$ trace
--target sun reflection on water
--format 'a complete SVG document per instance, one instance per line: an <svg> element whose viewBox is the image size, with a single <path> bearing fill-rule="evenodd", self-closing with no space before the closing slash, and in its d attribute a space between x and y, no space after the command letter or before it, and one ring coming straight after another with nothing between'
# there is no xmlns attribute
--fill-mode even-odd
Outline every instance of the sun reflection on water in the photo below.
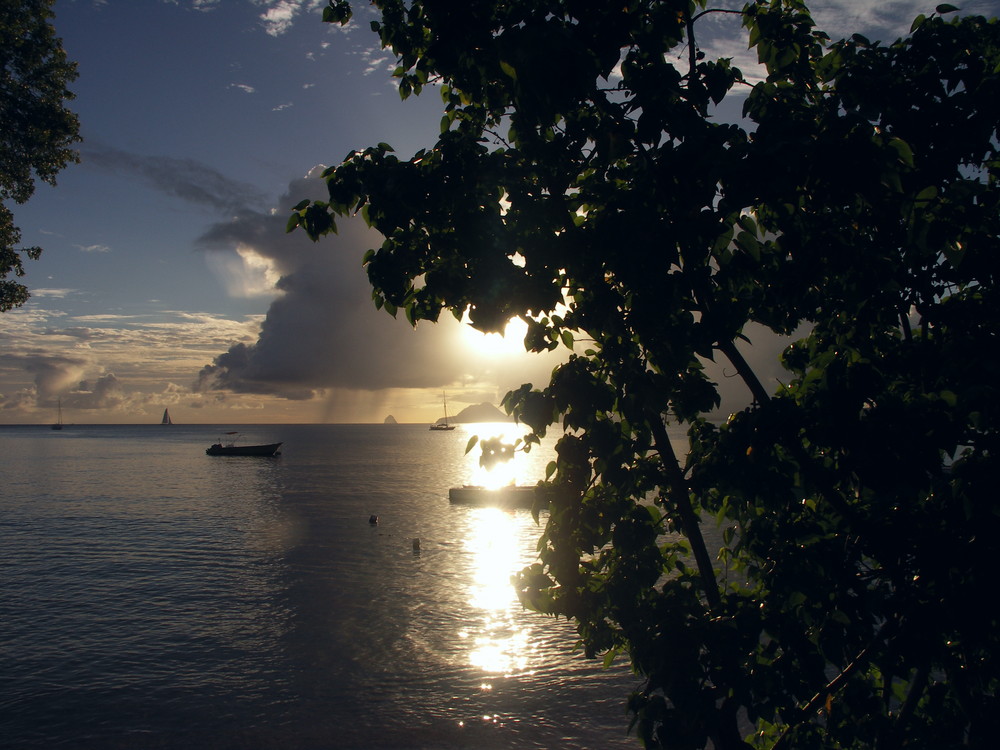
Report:
<svg viewBox="0 0 1000 750"><path fill-rule="evenodd" d="M499 462L488 468L480 465L481 447L483 442L492 438L500 438L504 443L512 445L526 434L526 427L522 425L503 423L483 423L472 426L470 432L478 436L480 444L472 449L466 457L467 463L467 474L470 478L466 483L472 485L495 489L513 484L535 484L542 476L532 476L534 459L522 450L515 451L509 460Z"/></svg>
<svg viewBox="0 0 1000 750"><path fill-rule="evenodd" d="M470 664L488 673L506 675L529 672L531 646L528 631L518 625L515 616L520 606L510 581L511 575L522 566L518 545L518 529L516 516L495 508L477 508L467 544L473 556L473 575L469 593L469 604L481 614L481 618L458 635L471 639Z"/></svg>

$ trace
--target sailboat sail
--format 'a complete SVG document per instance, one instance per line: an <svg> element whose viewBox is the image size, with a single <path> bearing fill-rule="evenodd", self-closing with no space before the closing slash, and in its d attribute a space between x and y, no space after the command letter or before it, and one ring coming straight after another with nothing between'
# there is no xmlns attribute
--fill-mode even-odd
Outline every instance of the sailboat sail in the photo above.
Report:
<svg viewBox="0 0 1000 750"><path fill-rule="evenodd" d="M165 409L163 415L161 423L163 425L172 425L172 421L170 417L168 409Z"/></svg>

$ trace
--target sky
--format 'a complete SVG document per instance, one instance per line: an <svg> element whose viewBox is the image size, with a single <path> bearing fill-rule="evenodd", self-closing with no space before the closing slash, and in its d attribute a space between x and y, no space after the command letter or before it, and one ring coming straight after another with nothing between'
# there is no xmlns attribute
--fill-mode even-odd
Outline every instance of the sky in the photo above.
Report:
<svg viewBox="0 0 1000 750"><path fill-rule="evenodd" d="M396 62L369 29L369 3L354 3L356 18L347 28L321 23L323 0L56 0L54 26L79 74L70 105L81 125L80 162L61 171L55 188L40 183L28 204L11 206L24 244L44 247L42 258L25 263L31 300L20 309L0 314L0 424L51 423L60 402L66 423L157 423L165 407L177 423L381 422L390 414L399 422L432 422L442 415L442 393L447 393L450 414L482 401L498 404L504 393L526 381L543 386L560 355L528 355L515 334L483 336L448 316L415 329L375 309L361 262L364 251L381 243L359 220L340 222L340 235L314 244L301 232L284 233L289 208L304 198L322 198L326 192L317 174L355 149L387 141L403 159L435 142L441 115L440 98L432 91L401 101L390 74ZM856 32L890 41L906 33L915 15L932 13L937 0L816 0L809 4L820 27L836 38ZM729 56L747 73L755 67L734 22L718 15L710 34L698 37L710 56ZM967 12L997 15L1000 0L954 1ZM748 354L772 363L777 347L771 342ZM772 364L764 380L780 376Z"/></svg>

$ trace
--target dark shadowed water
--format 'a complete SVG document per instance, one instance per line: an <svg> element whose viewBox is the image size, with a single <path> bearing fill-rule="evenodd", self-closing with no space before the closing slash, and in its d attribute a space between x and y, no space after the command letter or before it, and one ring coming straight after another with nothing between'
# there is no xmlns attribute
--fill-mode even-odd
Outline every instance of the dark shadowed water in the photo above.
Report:
<svg viewBox="0 0 1000 750"><path fill-rule="evenodd" d="M628 737L625 700L638 681L623 666L606 671L572 651L573 627L522 610L508 582L512 572L533 561L539 530L528 513L450 505L447 488L476 479L476 455L465 456L466 441L483 426L461 426L453 432L431 432L424 426L293 425L242 428L246 443L285 441L280 458L207 457L203 450L220 436L215 427L135 426L0 427L0 745L6 748L459 748L637 747L635 736ZM515 479L532 483L543 476L550 449L519 458Z"/></svg>

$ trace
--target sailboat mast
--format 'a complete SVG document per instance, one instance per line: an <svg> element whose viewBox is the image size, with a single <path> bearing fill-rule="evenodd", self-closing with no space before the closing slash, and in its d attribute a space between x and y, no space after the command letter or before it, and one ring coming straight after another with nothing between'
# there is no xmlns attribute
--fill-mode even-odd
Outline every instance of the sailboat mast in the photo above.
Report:
<svg viewBox="0 0 1000 750"><path fill-rule="evenodd" d="M443 421L439 421L431 424L430 427L431 430L449 431L455 429L455 426L449 424L449 417L448 419L446 392L443 392L444 413L444 417Z"/></svg>
<svg viewBox="0 0 1000 750"><path fill-rule="evenodd" d="M61 398L59 398L57 404L58 402L58 411L57 422L51 425L51 429L56 430L61 430L63 427L63 422L61 410Z"/></svg>

